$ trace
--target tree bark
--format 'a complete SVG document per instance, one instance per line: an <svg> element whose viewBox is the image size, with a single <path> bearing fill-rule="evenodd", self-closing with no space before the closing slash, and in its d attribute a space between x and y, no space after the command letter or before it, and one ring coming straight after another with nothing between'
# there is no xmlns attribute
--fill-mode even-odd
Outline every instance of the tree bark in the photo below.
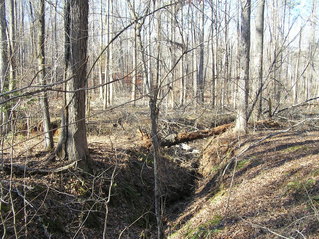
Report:
<svg viewBox="0 0 319 239"><path fill-rule="evenodd" d="M133 69L132 73L133 75L132 80L131 99L134 106L136 105L137 89L137 77L138 71L137 67L138 65L138 42L137 44L138 38L138 22L136 21L134 25L134 42L133 65ZM134 15L136 10L135 7L135 0L133 2L131 13L132 12L134 12ZM133 16L133 13L132 14Z"/></svg>
<svg viewBox="0 0 319 239"><path fill-rule="evenodd" d="M40 0L38 6L37 28L38 30L38 57L37 55L38 61L38 68L39 72L38 77L39 81L42 86L46 86L47 82L46 81L46 71L45 67L46 63L45 56L45 0ZM43 125L45 140L45 148L50 151L54 146L52 131L50 131L50 116L49 109L48 96L45 90L40 99L40 101L42 108L43 121Z"/></svg>
<svg viewBox="0 0 319 239"><path fill-rule="evenodd" d="M239 58L241 65L240 71L240 75L238 81L238 95L237 116L235 126L235 131L241 133L247 131L247 120L248 106L249 84L249 77L250 45L250 20L251 0L241 0L241 43L239 51Z"/></svg>
<svg viewBox="0 0 319 239"><path fill-rule="evenodd" d="M7 80L8 64L8 50L7 52L8 46L8 41L6 32L7 30L6 17L6 13L5 0L0 0L0 35L0 63L0 92L3 93L4 91L9 89L5 89L5 85L8 79Z"/></svg>
<svg viewBox="0 0 319 239"><path fill-rule="evenodd" d="M199 58L198 72L197 79L197 83L196 92L197 102L201 104L204 103L204 47L205 27L205 5L205 1L202 1L201 11L201 28L200 39Z"/></svg>
<svg viewBox="0 0 319 239"><path fill-rule="evenodd" d="M15 89L16 87L16 68L15 59L16 43L15 36L16 38L16 33L15 28L16 30L15 21L15 0L11 0L9 1L10 5L10 18L9 31L10 45L9 50L10 48L10 63L9 82L9 91L11 91Z"/></svg>
<svg viewBox="0 0 319 239"><path fill-rule="evenodd" d="M0 93L3 93L8 90L8 66L9 68L8 59L8 41L6 31L7 31L6 16L6 11L5 0L0 0L0 53ZM1 116L0 124L2 125L0 129L0 135L6 131L5 128L6 123L8 114L7 111L6 106L4 112L0 112Z"/></svg>
<svg viewBox="0 0 319 239"><path fill-rule="evenodd" d="M70 1L69 24L69 52L67 60L67 72L69 77L73 78L67 82L67 90L75 93L69 93L67 96L67 104L66 106L68 115L67 120L68 120L67 144L66 150L68 159L73 161L74 160L79 161L79 167L87 171L91 169L91 160L89 156L88 146L86 133L85 114L85 95L86 93L84 89L86 85L87 78L86 74L87 58L88 23L88 8L89 10L88 0L66 0Z"/></svg>
<svg viewBox="0 0 319 239"><path fill-rule="evenodd" d="M256 48L256 61L255 65L257 66L258 87L257 96L256 96L259 101L257 115L257 119L260 119L262 112L262 105L263 99L262 101L263 81L263 68L264 38L264 20L265 4L265 0L260 0L258 3L257 11L256 24L256 36L255 40Z"/></svg>
<svg viewBox="0 0 319 239"><path fill-rule="evenodd" d="M110 83L112 80L112 62L113 64L112 57L112 51L111 47L108 47L106 51L105 75L105 80L104 93L104 97L103 108L104 110L109 106L111 105L113 96L113 91L112 87L113 87L112 83ZM107 13L107 44L109 44L112 38L112 34L113 22L112 23L113 15L112 17L113 11L113 4L111 0L108 0L107 3L108 8Z"/></svg>
<svg viewBox="0 0 319 239"><path fill-rule="evenodd" d="M216 25L215 12L216 10L214 6L214 0L212 0L211 3L211 13L212 17L211 30L212 37L211 50L211 54L212 64L211 62L212 68L212 73L211 92L211 103L213 108L215 108L216 104L216 50L217 50L215 46L214 39L216 38L215 35L215 23Z"/></svg>
<svg viewBox="0 0 319 239"><path fill-rule="evenodd" d="M151 77L151 85L149 107L150 107L151 129L151 136L153 149L154 185L154 201L155 213L157 224L157 239L161 239L164 238L163 231L162 215L163 209L161 184L160 179L160 144L158 134L158 126L157 128L158 116L159 110L157 105L158 103L159 92L160 72L161 66L160 68L161 60L160 58L161 54L161 23L162 25L161 18L161 13L160 11L156 14L157 18L157 38L156 47L157 45L156 54L156 77ZM158 8L159 3L154 3L154 9Z"/></svg>

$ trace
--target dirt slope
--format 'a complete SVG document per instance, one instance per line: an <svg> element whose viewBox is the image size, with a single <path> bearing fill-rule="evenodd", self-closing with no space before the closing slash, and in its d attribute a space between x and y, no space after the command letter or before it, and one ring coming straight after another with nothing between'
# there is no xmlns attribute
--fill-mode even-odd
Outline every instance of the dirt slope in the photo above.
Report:
<svg viewBox="0 0 319 239"><path fill-rule="evenodd" d="M257 143L260 139L281 131L265 131L238 138L229 134L212 141L204 151L200 169L204 176L197 188L195 196L186 203L180 216L172 220L167 231L170 239L187 238L193 239L202 238L234 238L238 239L259 238L319 238L319 216L318 212L319 204L319 132L301 129L279 134ZM220 177L220 172L224 170L228 161L234 161L228 168L223 178Z"/></svg>

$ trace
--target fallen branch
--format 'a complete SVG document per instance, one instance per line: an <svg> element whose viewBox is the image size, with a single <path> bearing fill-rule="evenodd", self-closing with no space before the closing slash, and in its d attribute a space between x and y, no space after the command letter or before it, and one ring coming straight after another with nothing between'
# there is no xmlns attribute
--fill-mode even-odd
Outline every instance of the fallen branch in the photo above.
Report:
<svg viewBox="0 0 319 239"><path fill-rule="evenodd" d="M75 160L77 161L72 161L70 162L66 165L60 167L48 169L40 168L31 168L26 166L14 164L5 164L3 167L3 171L7 173L11 173L11 172L16 175L28 175L41 174L46 175L52 173L58 173L66 170L71 168L75 166L79 160Z"/></svg>
<svg viewBox="0 0 319 239"><path fill-rule="evenodd" d="M301 106L307 105L310 101L318 100L319 98L319 97L315 97L313 98L308 99L305 101L291 106L278 110L278 111L273 113L273 115L276 115L284 111L294 108Z"/></svg>

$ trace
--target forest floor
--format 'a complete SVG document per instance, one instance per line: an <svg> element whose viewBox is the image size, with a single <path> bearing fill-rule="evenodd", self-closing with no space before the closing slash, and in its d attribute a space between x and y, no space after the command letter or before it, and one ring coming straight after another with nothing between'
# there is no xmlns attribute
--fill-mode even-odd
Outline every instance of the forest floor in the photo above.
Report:
<svg viewBox="0 0 319 239"><path fill-rule="evenodd" d="M162 149L163 170L161 180L163 186L164 218L165 233L170 239L232 238L319 238L319 121L311 115L298 113L298 117L294 112L256 125L250 125L249 134L240 137L230 130L222 134ZM1 172L0 233L6 238L101 238L155 238L155 220L153 212L153 162L151 150L147 146L149 142L149 113L146 107L128 107L112 111L106 115L101 112L93 112L87 123L90 156L94 163L93 173L86 173L72 167L63 167L69 163L62 160L44 164L48 152L43 151L41 132L37 132L27 135L20 133L3 141L3 159ZM163 113L159 121L159 129L161 138L168 138L177 133L201 130L232 122L235 117L231 114L221 114L205 109L198 110L180 109L176 111Z"/></svg>

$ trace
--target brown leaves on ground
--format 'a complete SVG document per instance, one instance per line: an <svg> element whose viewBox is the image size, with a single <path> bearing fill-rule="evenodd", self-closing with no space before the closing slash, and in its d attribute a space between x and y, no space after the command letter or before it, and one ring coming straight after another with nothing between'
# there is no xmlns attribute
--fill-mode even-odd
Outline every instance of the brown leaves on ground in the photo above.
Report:
<svg viewBox="0 0 319 239"><path fill-rule="evenodd" d="M319 147L319 132L315 130L302 130L289 131L266 139L258 144L253 144L259 140L277 131L265 131L239 137L229 134L213 139L206 147L201 160L200 171L205 177L198 185L195 195L189 201L180 217L169 223L172 234L169 238L239 238L245 239L262 238L319 238L319 217L317 212L319 205L319 163L318 159ZM216 174L225 169L225 162L230 162L231 158L236 160L228 168L222 180L216 180ZM245 151L237 159L236 154Z"/></svg>

